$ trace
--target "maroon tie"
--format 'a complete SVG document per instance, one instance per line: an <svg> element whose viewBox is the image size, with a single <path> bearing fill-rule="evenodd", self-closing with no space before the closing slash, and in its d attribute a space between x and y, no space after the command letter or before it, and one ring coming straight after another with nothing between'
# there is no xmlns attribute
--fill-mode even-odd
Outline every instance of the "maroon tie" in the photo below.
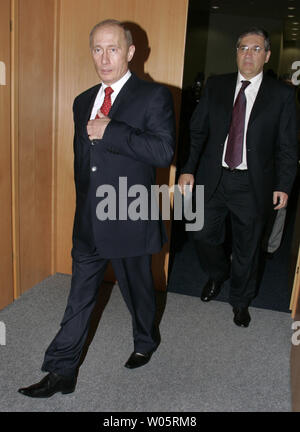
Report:
<svg viewBox="0 0 300 432"><path fill-rule="evenodd" d="M105 95L103 103L100 109L101 112L106 116L107 116L110 110L111 106L111 94L112 94L114 90L110 87L106 87L105 90ZM99 118L98 114L97 113L95 119Z"/></svg>
<svg viewBox="0 0 300 432"><path fill-rule="evenodd" d="M239 92L235 102L232 114L231 124L230 126L225 157L225 161L229 168L233 169L240 165L242 161L243 149L243 142L245 123L246 104L245 89L252 82L248 81L242 81L242 86Z"/></svg>

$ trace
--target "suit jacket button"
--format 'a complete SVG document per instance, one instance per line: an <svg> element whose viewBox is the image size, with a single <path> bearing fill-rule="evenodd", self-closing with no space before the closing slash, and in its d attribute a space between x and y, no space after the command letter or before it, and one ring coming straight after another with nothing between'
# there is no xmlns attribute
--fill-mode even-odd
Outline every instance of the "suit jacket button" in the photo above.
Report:
<svg viewBox="0 0 300 432"><path fill-rule="evenodd" d="M96 172L97 170L97 166L93 166L91 169L92 172Z"/></svg>

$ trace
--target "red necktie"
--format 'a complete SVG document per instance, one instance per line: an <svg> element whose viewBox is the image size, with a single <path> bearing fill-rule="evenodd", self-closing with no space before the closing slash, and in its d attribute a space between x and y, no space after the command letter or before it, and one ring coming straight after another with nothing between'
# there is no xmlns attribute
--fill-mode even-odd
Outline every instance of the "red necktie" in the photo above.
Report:
<svg viewBox="0 0 300 432"><path fill-rule="evenodd" d="M243 149L243 143L245 123L246 104L245 89L252 82L248 81L242 81L242 86L239 92L235 102L232 114L232 118L229 132L226 151L225 156L225 161L229 168L233 169L240 165L242 161Z"/></svg>
<svg viewBox="0 0 300 432"><path fill-rule="evenodd" d="M111 94L112 94L114 90L110 87L106 87L105 90L105 95L103 103L100 109L101 112L106 116L107 116L110 110L111 106ZM95 119L99 118L98 114L97 112Z"/></svg>

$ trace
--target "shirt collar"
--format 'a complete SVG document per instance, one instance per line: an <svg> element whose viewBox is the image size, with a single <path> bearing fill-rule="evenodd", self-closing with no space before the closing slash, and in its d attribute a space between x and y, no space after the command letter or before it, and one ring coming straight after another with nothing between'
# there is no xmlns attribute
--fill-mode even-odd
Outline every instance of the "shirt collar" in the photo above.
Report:
<svg viewBox="0 0 300 432"><path fill-rule="evenodd" d="M256 87L257 87L261 84L263 76L263 72L262 71L258 74L252 78L250 79L248 79L244 78L240 72L240 70L238 73L237 84L241 84L241 81L245 81L243 80L250 81L251 83L251 88Z"/></svg>
<svg viewBox="0 0 300 432"><path fill-rule="evenodd" d="M121 78L116 82L111 85L110 86L114 91L116 93L118 93L121 89L127 80L130 78L131 74L130 70L128 70L122 78ZM109 85L102 83L103 90L105 90L105 88L109 87Z"/></svg>

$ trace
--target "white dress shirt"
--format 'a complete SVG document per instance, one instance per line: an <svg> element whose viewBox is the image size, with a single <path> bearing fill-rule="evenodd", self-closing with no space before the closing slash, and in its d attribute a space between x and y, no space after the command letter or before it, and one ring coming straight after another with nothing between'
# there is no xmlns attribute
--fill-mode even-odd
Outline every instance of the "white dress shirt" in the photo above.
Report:
<svg viewBox="0 0 300 432"><path fill-rule="evenodd" d="M250 116L256 97L262 81L263 75L263 71L254 77L252 79L248 80L242 76L240 72L238 72L238 75L236 87L234 99L234 103L237 96L242 85L241 81L246 80L252 82L245 89L246 104L245 123L243 143L243 148L242 163L235 168L245 170L247 169L246 140L247 129ZM224 159L227 147L228 135L227 135L224 146L222 161L222 166L228 167Z"/></svg>
<svg viewBox="0 0 300 432"><path fill-rule="evenodd" d="M91 113L90 120L95 119L97 112L101 107L103 103L105 94L105 89L109 86L103 83L102 84L96 97L93 108ZM113 90L113 92L111 95L111 102L113 106L113 104L117 96L124 85L130 77L132 73L128 70L124 76L119 80L111 85L110 86Z"/></svg>

